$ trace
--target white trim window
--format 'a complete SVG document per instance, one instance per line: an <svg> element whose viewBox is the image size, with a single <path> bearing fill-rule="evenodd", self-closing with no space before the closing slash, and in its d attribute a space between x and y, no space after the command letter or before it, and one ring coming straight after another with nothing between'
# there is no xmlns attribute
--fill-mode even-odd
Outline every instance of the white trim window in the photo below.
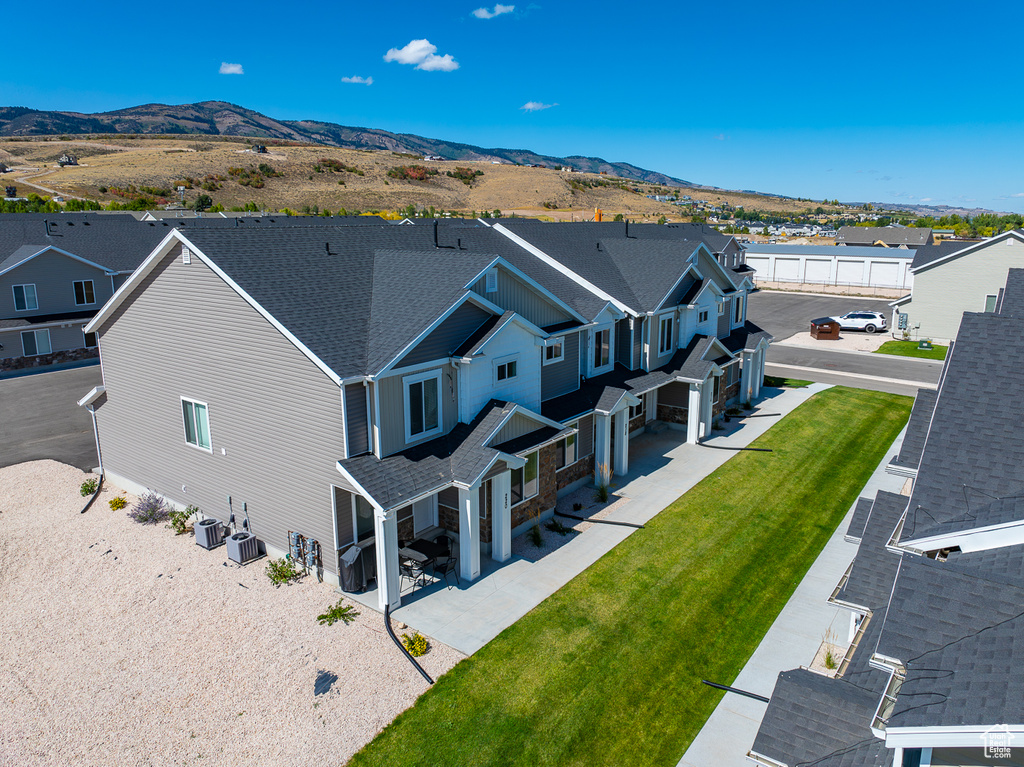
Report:
<svg viewBox="0 0 1024 767"><path fill-rule="evenodd" d="M573 434L555 443L556 455L556 470L560 470L575 463L578 459L577 452L577 435Z"/></svg>
<svg viewBox="0 0 1024 767"><path fill-rule="evenodd" d="M24 356L28 357L49 354L52 350L50 336L50 330L47 328L37 330L23 331L21 334Z"/></svg>
<svg viewBox="0 0 1024 767"><path fill-rule="evenodd" d="M710 312L706 309L698 311L698 323L702 324L708 321L709 313Z"/></svg>
<svg viewBox="0 0 1024 767"><path fill-rule="evenodd" d="M511 470L511 506L517 505L536 496L539 491L539 453L535 451L523 457L527 460L524 467Z"/></svg>
<svg viewBox="0 0 1024 767"><path fill-rule="evenodd" d="M207 452L212 452L209 423L208 404L183 397L181 397L184 433L186 443Z"/></svg>
<svg viewBox="0 0 1024 767"><path fill-rule="evenodd" d="M16 311L31 311L38 310L38 306L37 293L35 284L21 284L12 286L14 298L14 306Z"/></svg>
<svg viewBox="0 0 1024 767"><path fill-rule="evenodd" d="M74 289L75 301L78 306L95 304L95 297L94 284L92 280L82 280L73 282Z"/></svg>
<svg viewBox="0 0 1024 767"><path fill-rule="evenodd" d="M744 297L740 296L735 299L735 317L734 324L739 325L743 320L743 315Z"/></svg>
<svg viewBox="0 0 1024 767"><path fill-rule="evenodd" d="M629 411L629 419L631 420L644 414L645 410L645 403L646 395L641 395L638 397L639 403L635 406L630 406Z"/></svg>
<svg viewBox="0 0 1024 767"><path fill-rule="evenodd" d="M611 365L611 357L610 353L611 345L611 328L602 328L594 331L593 336L594 342L593 369L597 370Z"/></svg>
<svg viewBox="0 0 1024 767"><path fill-rule="evenodd" d="M725 299L724 301L717 303L717 314L720 316L725 313Z"/></svg>
<svg viewBox="0 0 1024 767"><path fill-rule="evenodd" d="M543 365L558 363L564 359L564 337L558 337L547 341L544 348L544 352Z"/></svg>
<svg viewBox="0 0 1024 767"><path fill-rule="evenodd" d="M673 329L674 319L673 315L665 315L660 318L659 325L659 355L663 355L672 350L673 344Z"/></svg>
<svg viewBox="0 0 1024 767"><path fill-rule="evenodd" d="M407 441L420 438L441 432L441 403L440 399L441 377L441 370L432 370L420 374L408 376L403 379L405 405L405 429Z"/></svg>
<svg viewBox="0 0 1024 767"><path fill-rule="evenodd" d="M993 313L996 307L998 296L995 294L987 294L985 302L985 313Z"/></svg>
<svg viewBox="0 0 1024 767"><path fill-rule="evenodd" d="M94 348L98 346L98 336L96 332L85 332L83 327L83 342L84 348Z"/></svg>
<svg viewBox="0 0 1024 767"><path fill-rule="evenodd" d="M518 374L518 357L506 357L495 361L494 366L494 380L495 384L501 384L516 378Z"/></svg>

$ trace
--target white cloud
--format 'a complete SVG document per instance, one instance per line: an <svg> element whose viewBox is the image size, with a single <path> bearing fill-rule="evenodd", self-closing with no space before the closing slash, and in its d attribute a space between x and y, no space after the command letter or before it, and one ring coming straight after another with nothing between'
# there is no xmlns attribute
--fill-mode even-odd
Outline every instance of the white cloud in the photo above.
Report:
<svg viewBox="0 0 1024 767"><path fill-rule="evenodd" d="M542 111L559 105L558 103L546 104L541 102L529 101L519 109L529 112Z"/></svg>
<svg viewBox="0 0 1024 767"><path fill-rule="evenodd" d="M926 197L925 198L921 198L919 202L924 203L932 202L934 198Z"/></svg>
<svg viewBox="0 0 1024 767"><path fill-rule="evenodd" d="M1020 198L1024 197L1024 193L1015 193L1010 195L1009 196L1009 197L1014 198Z"/></svg>
<svg viewBox="0 0 1024 767"><path fill-rule="evenodd" d="M352 77L342 77L340 82L352 84L358 84L373 85L373 78L372 77L350 76Z"/></svg>
<svg viewBox="0 0 1024 767"><path fill-rule="evenodd" d="M416 69L427 71L453 71L459 68L459 65L449 53L441 56L436 54L437 47L425 39L413 40L401 49L392 48L384 55L384 60L388 62L394 61L403 64L415 65Z"/></svg>
<svg viewBox="0 0 1024 767"><path fill-rule="evenodd" d="M496 4L493 10L489 10L483 7L477 9L472 12L472 15L479 19L490 19L500 15L513 12L516 6L512 5L506 5Z"/></svg>
<svg viewBox="0 0 1024 767"><path fill-rule="evenodd" d="M222 62L219 70L219 74L240 75L244 74L243 65L236 63L232 63Z"/></svg>
<svg viewBox="0 0 1024 767"><path fill-rule="evenodd" d="M724 134L720 133L715 136L715 140L721 141L725 141L728 137Z"/></svg>

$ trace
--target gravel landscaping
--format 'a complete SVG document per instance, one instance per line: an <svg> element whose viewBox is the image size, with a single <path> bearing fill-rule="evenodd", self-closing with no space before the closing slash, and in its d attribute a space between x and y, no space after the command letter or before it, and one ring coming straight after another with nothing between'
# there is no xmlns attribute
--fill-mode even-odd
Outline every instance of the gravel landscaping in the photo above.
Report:
<svg viewBox="0 0 1024 767"><path fill-rule="evenodd" d="M556 514L553 519L565 527L574 531L563 535L546 527L550 520L541 523L542 546L538 547L534 544L529 530L513 539L512 544L512 555L533 562L537 561L574 539L577 535L594 526L593 522L576 520ZM602 502L596 499L596 489L591 486L585 486L558 499L556 505L556 512L564 512L588 519L603 519L617 509L629 502L629 498L621 498L610 493L606 502ZM582 506L581 510L574 510L575 503Z"/></svg>
<svg viewBox="0 0 1024 767"><path fill-rule="evenodd" d="M86 515L78 486L90 475L55 461L38 461L0 468L0 653L0 764L69 765L285 764L341 765L428 687L386 635L380 614L357 606L362 613L351 625L319 626L315 617L340 598L333 588L308 576L296 584L275 589L264 573L266 558L242 567L228 561L224 547L206 552L188 535L177 536L164 525L141 525L126 517L127 510L111 511L108 501L121 492L106 486ZM465 657L433 640L421 663L435 679Z"/></svg>

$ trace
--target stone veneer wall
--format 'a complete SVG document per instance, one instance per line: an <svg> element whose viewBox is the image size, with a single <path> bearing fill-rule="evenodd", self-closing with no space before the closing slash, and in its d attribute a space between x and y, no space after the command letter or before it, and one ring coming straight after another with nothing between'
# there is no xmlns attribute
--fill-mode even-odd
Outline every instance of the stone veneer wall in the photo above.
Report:
<svg viewBox="0 0 1024 767"><path fill-rule="evenodd" d="M643 428L646 422L646 413L629 420L628 431L631 434L637 430Z"/></svg>
<svg viewBox="0 0 1024 767"><path fill-rule="evenodd" d="M557 500L556 457L555 445L551 444L540 449L539 456L539 490L538 495L513 507L511 511L511 525L513 529L534 517L554 507Z"/></svg>
<svg viewBox="0 0 1024 767"><path fill-rule="evenodd" d="M439 504L439 526L444 529L454 533L459 533L459 521L457 509L447 506Z"/></svg>
<svg viewBox="0 0 1024 767"><path fill-rule="evenodd" d="M688 420L688 409L683 407L677 407L658 403L657 411L657 420L672 423L686 425Z"/></svg>
<svg viewBox="0 0 1024 767"><path fill-rule="evenodd" d="M557 471L556 475L558 491L577 481L586 477L592 477L594 472L594 454L580 459L575 463L562 469Z"/></svg>
<svg viewBox="0 0 1024 767"><path fill-rule="evenodd" d="M99 356L99 347L92 347L54 352L49 354L26 357L15 357L0 359L0 372L5 372L48 365L94 358Z"/></svg>

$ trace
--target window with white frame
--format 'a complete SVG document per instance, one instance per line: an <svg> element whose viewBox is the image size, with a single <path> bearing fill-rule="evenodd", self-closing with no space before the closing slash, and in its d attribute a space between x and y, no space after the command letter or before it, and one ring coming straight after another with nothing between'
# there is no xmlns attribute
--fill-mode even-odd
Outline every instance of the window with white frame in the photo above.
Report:
<svg viewBox="0 0 1024 767"><path fill-rule="evenodd" d="M48 354L52 352L49 329L41 329L37 330L25 331L21 333L24 356L34 356Z"/></svg>
<svg viewBox="0 0 1024 767"><path fill-rule="evenodd" d="M516 378L518 373L517 366L517 358L503 358L495 362L495 383L501 383Z"/></svg>
<svg viewBox="0 0 1024 767"><path fill-rule="evenodd" d="M435 370L403 378L406 406L406 440L441 432L440 407L440 387L441 371Z"/></svg>
<svg viewBox="0 0 1024 767"><path fill-rule="evenodd" d="M743 309L744 299L742 296L735 299L735 318L734 322L737 324L741 322L743 318Z"/></svg>
<svg viewBox="0 0 1024 767"><path fill-rule="evenodd" d="M560 337L553 339L549 339L544 348L544 364L550 364L564 360L564 337Z"/></svg>
<svg viewBox="0 0 1024 767"><path fill-rule="evenodd" d="M576 462L577 458L577 435L573 434L555 443L556 453L556 470L559 470Z"/></svg>
<svg viewBox="0 0 1024 767"><path fill-rule="evenodd" d="M184 430L186 443L206 451L212 452L210 437L208 410L208 404L181 397Z"/></svg>
<svg viewBox="0 0 1024 767"><path fill-rule="evenodd" d="M97 333L93 332L91 333L85 332L83 328L83 339L85 348L94 348L98 346L98 338Z"/></svg>
<svg viewBox="0 0 1024 767"><path fill-rule="evenodd" d="M526 465L520 468L511 470L511 501L513 506L529 499L537 495L539 490L539 461L538 452L534 451L526 456Z"/></svg>
<svg viewBox="0 0 1024 767"><path fill-rule="evenodd" d="M594 331L594 358L593 367L596 369L607 366L610 362L610 350L611 328Z"/></svg>
<svg viewBox="0 0 1024 767"><path fill-rule="evenodd" d="M986 296L985 311L987 313L993 313L995 310L998 296L994 294L990 294Z"/></svg>
<svg viewBox="0 0 1024 767"><path fill-rule="evenodd" d="M709 314L708 309L698 311L698 322L703 323L707 322Z"/></svg>
<svg viewBox="0 0 1024 767"><path fill-rule="evenodd" d="M74 287L75 301L76 305L87 305L95 303L95 299L94 284L92 280L83 280L73 282Z"/></svg>
<svg viewBox="0 0 1024 767"><path fill-rule="evenodd" d="M672 315L668 315L661 318L659 324L659 354L664 354L670 351L673 345L673 329L674 319Z"/></svg>
<svg viewBox="0 0 1024 767"><path fill-rule="evenodd" d="M724 314L725 312L725 303L724 301L722 302L717 304L717 312L720 316Z"/></svg>
<svg viewBox="0 0 1024 767"><path fill-rule="evenodd" d="M640 395L638 405L634 406L630 406L629 410L630 410L629 416L630 420L635 418L644 414L645 400L645 395Z"/></svg>
<svg viewBox="0 0 1024 767"><path fill-rule="evenodd" d="M19 285L13 285L14 303L16 311L30 311L38 309L37 293L35 284L23 284Z"/></svg>

